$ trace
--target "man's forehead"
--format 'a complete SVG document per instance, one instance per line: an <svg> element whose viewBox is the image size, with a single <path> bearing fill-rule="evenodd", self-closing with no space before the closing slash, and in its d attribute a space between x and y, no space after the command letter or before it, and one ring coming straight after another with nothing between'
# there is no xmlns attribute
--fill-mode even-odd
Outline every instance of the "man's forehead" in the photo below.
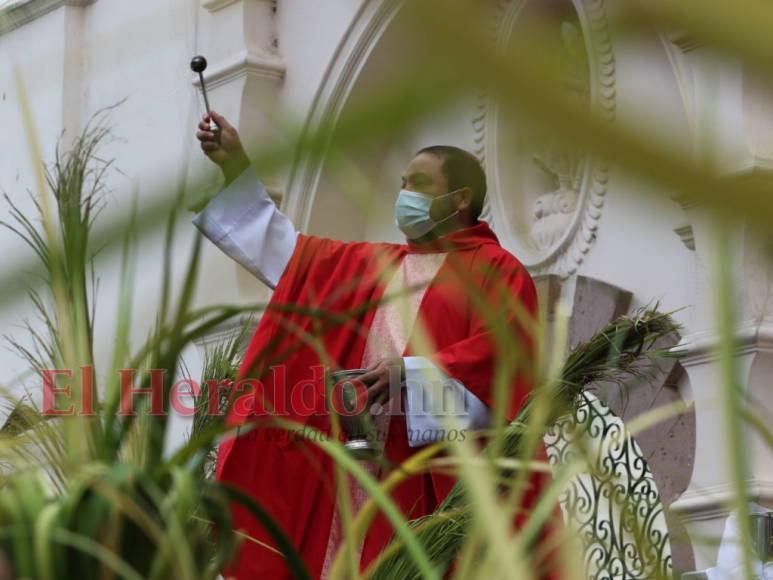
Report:
<svg viewBox="0 0 773 580"><path fill-rule="evenodd" d="M422 179L427 179L432 180L442 175L442 160L433 155L421 154L413 159L406 168L403 175L407 180Z"/></svg>

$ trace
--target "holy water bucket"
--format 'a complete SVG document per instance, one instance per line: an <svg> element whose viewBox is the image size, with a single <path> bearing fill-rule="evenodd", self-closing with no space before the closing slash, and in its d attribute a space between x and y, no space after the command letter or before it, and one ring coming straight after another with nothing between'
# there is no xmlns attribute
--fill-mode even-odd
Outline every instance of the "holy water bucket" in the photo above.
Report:
<svg viewBox="0 0 773 580"><path fill-rule="evenodd" d="M763 563L773 560L773 513L766 513L762 514L750 514L749 517L752 530L752 539L755 544L757 556Z"/></svg>
<svg viewBox="0 0 773 580"><path fill-rule="evenodd" d="M336 413L340 420L341 425L348 438L345 448L359 455L368 456L378 451L379 447L368 438L368 433L372 429L373 421L367 404L363 405L362 409L357 410L357 394L362 392L363 387L355 385L354 380L361 385L356 379L369 371L365 369L351 369L329 373L327 376L333 389L333 407L332 412Z"/></svg>

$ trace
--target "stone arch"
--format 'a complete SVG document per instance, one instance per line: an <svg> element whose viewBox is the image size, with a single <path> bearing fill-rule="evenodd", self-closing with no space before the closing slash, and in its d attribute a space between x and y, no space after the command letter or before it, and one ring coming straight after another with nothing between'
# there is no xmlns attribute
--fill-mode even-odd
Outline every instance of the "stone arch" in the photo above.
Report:
<svg viewBox="0 0 773 580"><path fill-rule="evenodd" d="M563 151L562 157L576 157L569 183L556 191L530 191L541 185L527 178L532 159L524 159L518 143L510 142L509 130L523 133L523 128L511 127L500 111L501 105L496 95L484 93L479 101L473 123L476 143L476 153L485 164L490 182L490 192L484 215L501 237L505 245L517 254L531 271L542 274L555 273L564 278L575 273L593 244L607 191L609 167L603 160L574 148L559 146ZM564 47L583 62L589 111L602 122L613 123L616 117L616 65L604 0L552 0L548 2L536 2L528 0L499 0L492 21L492 34L497 52L506 57L512 37L518 38L519 20L528 20L530 10L565 14L550 15L552 20L561 25L561 33L573 29L578 41ZM512 218L520 215L532 215L519 224ZM515 177L510 170L514 163L518 166ZM516 198L519 207L511 207ZM550 214L544 215L546 207Z"/></svg>
<svg viewBox="0 0 773 580"><path fill-rule="evenodd" d="M336 192L331 188L326 188L323 175L327 159L325 151L333 136L336 125L363 71L380 39L399 10L401 4L400 0L377 0L363 3L341 41L326 71L316 95L302 132L302 138L312 140L318 148L313 152L301 150L291 171L286 199L283 204L284 211L293 220L300 231L328 236L328 230L334 230L338 222L346 226L341 237L353 239L363 233L352 228L352 219L363 218L362 212L347 199L336 199ZM321 205L318 201L327 196L334 198L326 200L329 206L337 208L335 213L321 212L325 216L333 219L333 223L324 226L314 214Z"/></svg>
<svg viewBox="0 0 773 580"><path fill-rule="evenodd" d="M302 152L293 168L283 208L302 232L348 240L357 239L402 242L403 238L393 224L393 210L402 171L415 152L423 146L441 143L455 145L471 151L475 148L470 120L474 110L474 90L451 105L452 111L428 116L405 130L382 130L379 135L368 134L367 141L354 148L341 145L337 138L336 127L372 97L374 88L386 78L400 78L401 66L416 62L422 56L418 43L406 42L405 31L411 11L400 9L405 3L397 0L376 0L364 3L341 43L318 92L304 130L318 145L313 154ZM345 173L347 181L339 180L339 173Z"/></svg>

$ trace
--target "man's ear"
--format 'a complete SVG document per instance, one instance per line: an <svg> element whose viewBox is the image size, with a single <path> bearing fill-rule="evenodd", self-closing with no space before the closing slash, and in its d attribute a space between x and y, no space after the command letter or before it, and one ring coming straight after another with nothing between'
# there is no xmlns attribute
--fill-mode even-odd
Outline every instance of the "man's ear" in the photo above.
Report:
<svg viewBox="0 0 773 580"><path fill-rule="evenodd" d="M458 211L463 211L468 209L471 207L473 195L471 188L465 187L458 191L459 198L461 198L457 206Z"/></svg>

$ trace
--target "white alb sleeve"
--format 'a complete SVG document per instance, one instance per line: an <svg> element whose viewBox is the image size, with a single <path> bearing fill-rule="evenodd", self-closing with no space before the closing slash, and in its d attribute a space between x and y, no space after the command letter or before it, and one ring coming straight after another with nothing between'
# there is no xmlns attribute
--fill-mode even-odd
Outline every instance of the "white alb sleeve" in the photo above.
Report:
<svg viewBox="0 0 773 580"><path fill-rule="evenodd" d="M298 233L290 219L280 212L255 173L251 165L236 179L217 194L193 220L195 226L222 251L271 288L275 288L291 257L296 245Z"/></svg>
<svg viewBox="0 0 773 580"><path fill-rule="evenodd" d="M409 446L416 447L442 441L450 438L446 431L450 428L458 430L477 430L487 428L490 424L491 410L478 397L471 392L459 381L452 378L426 358L409 356L404 358L406 381L406 418Z"/></svg>

